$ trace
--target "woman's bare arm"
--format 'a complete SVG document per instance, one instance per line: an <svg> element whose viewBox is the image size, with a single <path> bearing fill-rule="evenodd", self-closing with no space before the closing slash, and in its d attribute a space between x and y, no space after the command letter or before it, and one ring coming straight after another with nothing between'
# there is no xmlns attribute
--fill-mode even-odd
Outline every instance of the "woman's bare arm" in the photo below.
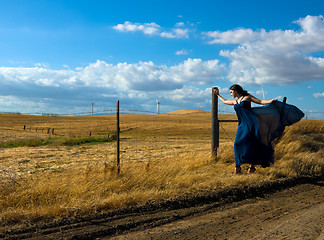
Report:
<svg viewBox="0 0 324 240"><path fill-rule="evenodd" d="M278 99L265 100L261 100L251 95L249 95L250 98L252 102L263 105L265 105L277 100Z"/></svg>

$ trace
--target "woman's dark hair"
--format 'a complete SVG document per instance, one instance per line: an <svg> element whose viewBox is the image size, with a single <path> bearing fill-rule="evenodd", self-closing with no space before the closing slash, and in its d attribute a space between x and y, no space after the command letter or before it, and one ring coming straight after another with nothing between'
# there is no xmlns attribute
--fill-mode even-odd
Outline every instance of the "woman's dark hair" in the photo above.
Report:
<svg viewBox="0 0 324 240"><path fill-rule="evenodd" d="M245 90L240 86L241 85L235 84L231 86L230 89L231 90L235 91L242 95L243 96L247 96L250 94Z"/></svg>

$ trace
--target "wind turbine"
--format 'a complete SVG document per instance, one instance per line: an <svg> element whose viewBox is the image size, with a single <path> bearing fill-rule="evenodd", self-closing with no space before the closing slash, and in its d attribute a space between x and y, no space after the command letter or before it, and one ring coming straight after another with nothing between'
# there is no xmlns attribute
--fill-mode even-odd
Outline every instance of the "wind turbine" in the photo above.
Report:
<svg viewBox="0 0 324 240"><path fill-rule="evenodd" d="M94 111L94 103L92 97L91 98L91 115L93 115Z"/></svg>
<svg viewBox="0 0 324 240"><path fill-rule="evenodd" d="M157 106L157 114L160 114L160 100L159 102L156 98Z"/></svg>

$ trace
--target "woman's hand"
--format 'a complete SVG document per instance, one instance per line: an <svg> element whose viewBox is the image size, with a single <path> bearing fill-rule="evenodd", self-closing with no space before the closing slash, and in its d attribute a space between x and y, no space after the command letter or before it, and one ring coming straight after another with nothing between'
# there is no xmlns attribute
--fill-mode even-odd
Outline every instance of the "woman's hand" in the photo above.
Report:
<svg viewBox="0 0 324 240"><path fill-rule="evenodd" d="M227 100L221 96L220 97L219 90L218 88L214 88L214 93L218 96L218 100L219 99L224 103L228 105L235 105L236 101L234 100Z"/></svg>

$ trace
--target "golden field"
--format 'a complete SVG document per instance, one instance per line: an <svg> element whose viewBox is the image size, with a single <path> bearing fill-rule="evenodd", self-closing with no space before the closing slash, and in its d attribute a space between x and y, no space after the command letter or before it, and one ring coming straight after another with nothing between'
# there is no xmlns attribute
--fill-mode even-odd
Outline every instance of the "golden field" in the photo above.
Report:
<svg viewBox="0 0 324 240"><path fill-rule="evenodd" d="M303 120L292 126L286 128L285 133L276 144L276 161L274 165L266 169L257 168L257 173L234 175L234 157L233 144L237 123L222 123L220 129L220 146L216 161L211 155L211 113L195 110L183 110L166 114L154 115L120 115L121 140L120 145L121 173L117 176L116 161L116 115L84 117L53 117L14 115L0 115L0 136L1 140L0 163L0 232L16 225L27 225L42 221L50 221L62 218L107 212L114 209L143 204L150 201L162 201L187 193L202 192L234 185L248 185L256 182L300 176L323 176L324 166L324 120ZM235 119L235 115L220 115L220 119Z"/></svg>

